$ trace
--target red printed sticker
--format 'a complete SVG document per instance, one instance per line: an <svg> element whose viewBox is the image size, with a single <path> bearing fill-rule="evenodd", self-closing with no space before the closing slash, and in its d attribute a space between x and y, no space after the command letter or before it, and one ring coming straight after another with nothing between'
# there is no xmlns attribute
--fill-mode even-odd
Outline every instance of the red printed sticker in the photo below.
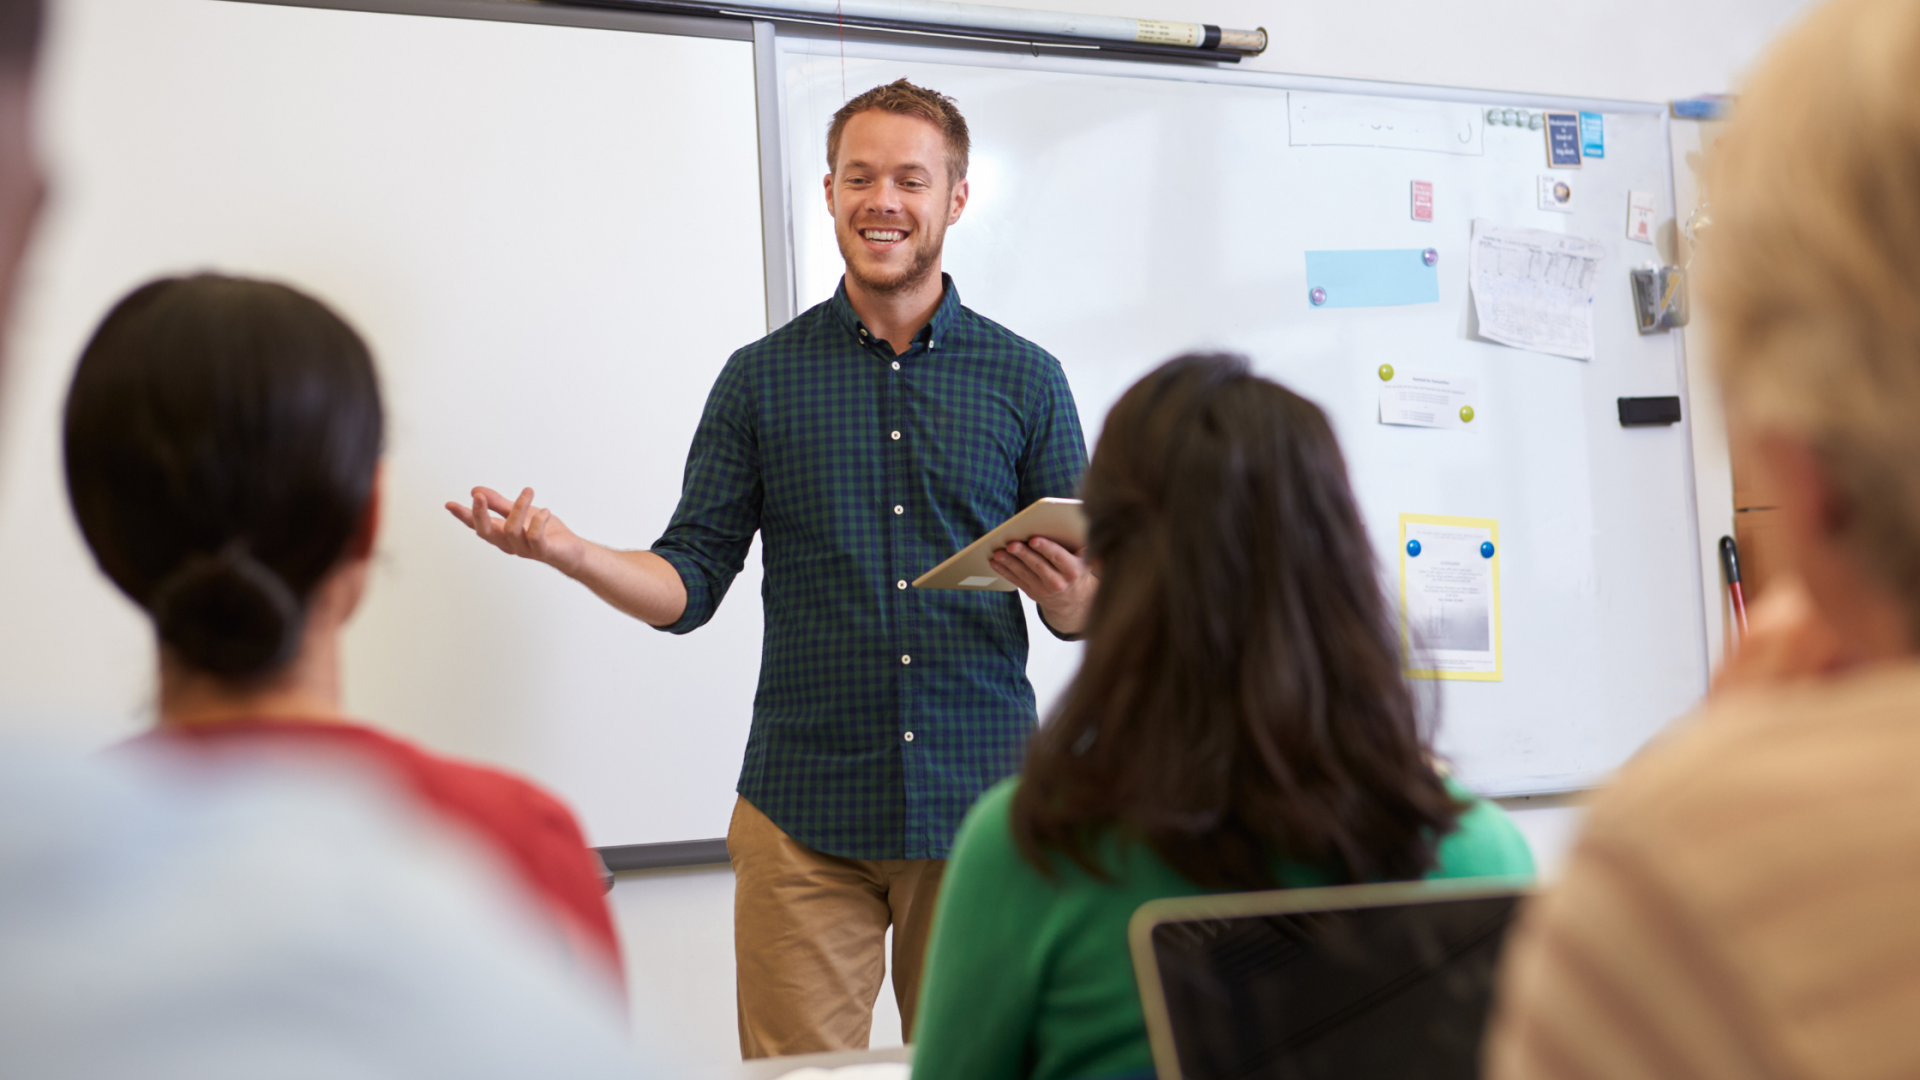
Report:
<svg viewBox="0 0 1920 1080"><path fill-rule="evenodd" d="M1433 218L1433 186L1431 182L1421 181L1412 181L1412 220L1430 222Z"/></svg>

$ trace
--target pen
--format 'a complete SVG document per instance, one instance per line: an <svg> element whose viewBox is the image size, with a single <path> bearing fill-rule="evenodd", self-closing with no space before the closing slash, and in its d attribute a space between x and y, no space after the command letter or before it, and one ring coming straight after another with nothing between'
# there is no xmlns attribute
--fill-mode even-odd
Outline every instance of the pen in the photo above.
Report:
<svg viewBox="0 0 1920 1080"><path fill-rule="evenodd" d="M1748 630L1747 618L1741 583L1736 543L1732 537L1723 536L1719 543L1722 564L1728 585L1740 638L1744 639Z"/></svg>

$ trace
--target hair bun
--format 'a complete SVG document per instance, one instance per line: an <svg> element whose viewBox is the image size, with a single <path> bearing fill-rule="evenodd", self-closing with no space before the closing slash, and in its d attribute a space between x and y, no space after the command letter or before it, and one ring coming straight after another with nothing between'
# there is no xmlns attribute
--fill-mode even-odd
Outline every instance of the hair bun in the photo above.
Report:
<svg viewBox="0 0 1920 1080"><path fill-rule="evenodd" d="M254 558L239 540L212 554L194 554L156 587L149 605L161 641L191 668L229 679L265 675L285 665L297 652L304 620L300 602L281 576Z"/></svg>

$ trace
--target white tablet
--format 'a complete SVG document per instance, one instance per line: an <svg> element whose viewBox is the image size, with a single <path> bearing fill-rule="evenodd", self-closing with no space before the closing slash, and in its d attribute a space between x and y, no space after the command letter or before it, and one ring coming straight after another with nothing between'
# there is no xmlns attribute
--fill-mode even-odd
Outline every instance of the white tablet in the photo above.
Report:
<svg viewBox="0 0 1920 1080"><path fill-rule="evenodd" d="M1080 551L1086 544L1086 521L1080 499L1041 498L914 581L915 588L981 591L1014 591L1016 586L998 575L989 562L993 552L1015 541L1025 542L1037 537L1045 537L1072 551Z"/></svg>

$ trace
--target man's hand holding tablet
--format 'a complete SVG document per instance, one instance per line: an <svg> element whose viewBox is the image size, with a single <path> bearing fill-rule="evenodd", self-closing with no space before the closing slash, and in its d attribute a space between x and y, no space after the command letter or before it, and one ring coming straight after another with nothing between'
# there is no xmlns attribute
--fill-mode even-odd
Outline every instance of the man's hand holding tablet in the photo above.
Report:
<svg viewBox="0 0 1920 1080"><path fill-rule="evenodd" d="M913 582L916 588L1023 592L1037 603L1047 624L1059 634L1080 634L1086 624L1097 582L1081 555L1086 543L1085 519L1079 500L1044 497Z"/></svg>

